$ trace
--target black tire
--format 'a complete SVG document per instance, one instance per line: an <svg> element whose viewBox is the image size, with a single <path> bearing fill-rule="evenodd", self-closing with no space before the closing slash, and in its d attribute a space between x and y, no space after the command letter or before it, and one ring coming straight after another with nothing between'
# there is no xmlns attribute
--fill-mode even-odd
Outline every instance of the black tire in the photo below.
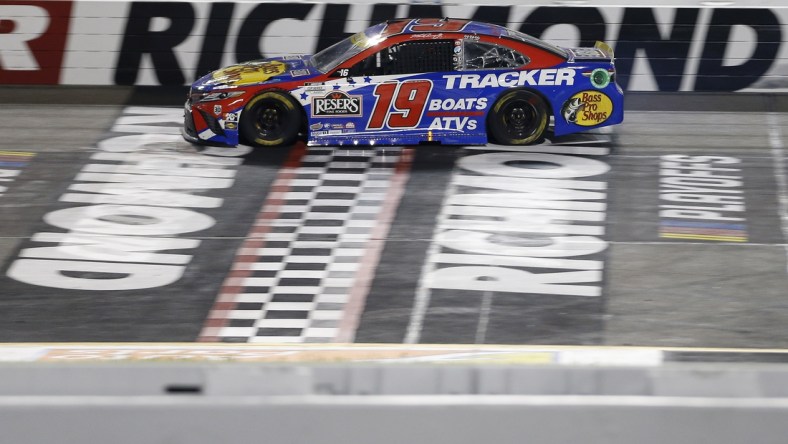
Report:
<svg viewBox="0 0 788 444"><path fill-rule="evenodd" d="M251 99L241 114L240 125L240 131L245 140L255 145L269 147L293 144L302 125L302 111L300 105L291 97L285 93L277 91L266 91Z"/></svg>
<svg viewBox="0 0 788 444"><path fill-rule="evenodd" d="M495 103L488 116L488 131L492 140L498 143L509 145L526 145L536 143L542 140L548 125L548 117L547 108L543 99L538 95L532 92L523 90L517 90L505 93Z"/></svg>

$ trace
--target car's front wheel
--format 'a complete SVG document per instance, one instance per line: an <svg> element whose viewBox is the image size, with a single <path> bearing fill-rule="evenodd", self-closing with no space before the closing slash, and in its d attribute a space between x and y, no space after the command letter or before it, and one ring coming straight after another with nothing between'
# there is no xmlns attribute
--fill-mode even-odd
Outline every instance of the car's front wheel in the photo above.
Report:
<svg viewBox="0 0 788 444"><path fill-rule="evenodd" d="M260 146L276 146L292 144L297 137L302 124L302 113L299 106L294 99L285 93L277 91L266 91L256 96L249 101L241 115L240 128L241 134L247 141Z"/></svg>
<svg viewBox="0 0 788 444"><path fill-rule="evenodd" d="M491 138L496 142L509 145L526 145L541 141L548 125L548 119L547 108L542 98L533 92L522 90L506 92L493 106L488 117L488 128Z"/></svg>

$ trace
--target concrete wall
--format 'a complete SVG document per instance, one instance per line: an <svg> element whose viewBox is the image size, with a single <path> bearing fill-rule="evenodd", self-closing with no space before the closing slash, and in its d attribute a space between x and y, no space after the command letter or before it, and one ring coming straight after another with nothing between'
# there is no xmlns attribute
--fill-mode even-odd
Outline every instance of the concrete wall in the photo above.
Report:
<svg viewBox="0 0 788 444"><path fill-rule="evenodd" d="M8 364L0 368L0 443L167 443L268 442L287 443L340 442L348 444L400 444L405 442L474 443L492 440L497 443L549 442L619 443L783 443L788 433L788 368L771 365L728 366L687 364L653 367L631 367L407 365L293 365L148 363L98 364Z"/></svg>
<svg viewBox="0 0 788 444"><path fill-rule="evenodd" d="M725 2L670 1L657 3L612 1L546 2L509 6L486 0L458 0L401 4L385 0L373 4L352 0L334 3L290 2L217 1L5 0L0 6L0 84L183 85L220 66L261 57L298 53L314 53L343 37L389 18L443 16L472 18L506 25L564 46L592 45L598 39L615 46L619 83L628 91L739 91L788 89L788 51L784 27L788 20L785 1Z"/></svg>

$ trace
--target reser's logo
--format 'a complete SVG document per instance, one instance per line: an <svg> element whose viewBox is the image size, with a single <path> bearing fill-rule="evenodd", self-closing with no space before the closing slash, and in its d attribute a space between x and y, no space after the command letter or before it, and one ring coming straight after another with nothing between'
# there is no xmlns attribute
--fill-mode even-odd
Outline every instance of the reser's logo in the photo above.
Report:
<svg viewBox="0 0 788 444"><path fill-rule="evenodd" d="M311 113L312 117L361 117L362 102L360 96L351 96L341 91L334 91L322 97L312 97L312 109Z"/></svg>

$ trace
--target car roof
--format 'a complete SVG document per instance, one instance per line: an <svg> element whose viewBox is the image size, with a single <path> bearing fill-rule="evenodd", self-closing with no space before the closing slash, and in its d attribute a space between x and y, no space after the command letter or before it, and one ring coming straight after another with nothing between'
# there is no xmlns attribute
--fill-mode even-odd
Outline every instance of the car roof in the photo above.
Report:
<svg viewBox="0 0 788 444"><path fill-rule="evenodd" d="M387 26L382 35L387 37L400 34L418 34L442 32L459 32L469 34L487 35L495 37L508 36L509 32L507 28L498 25L482 22L464 19L444 18L423 18L419 19L411 18L400 18L386 21ZM446 29L453 29L459 28L461 24L465 24L460 31L449 31L439 28L432 29L414 30L412 26L390 26L392 25L418 21L433 23L438 21L446 23ZM396 29L396 32L390 32ZM454 27L448 25L456 25Z"/></svg>
<svg viewBox="0 0 788 444"><path fill-rule="evenodd" d="M385 21L385 27L380 35L387 38L398 35L427 34L433 34L447 32L454 32L498 38L502 38L532 45L565 58L569 57L565 50L530 35L495 24L464 19L446 18L421 18L417 19L411 18L402 18ZM443 26L434 26L440 23Z"/></svg>

